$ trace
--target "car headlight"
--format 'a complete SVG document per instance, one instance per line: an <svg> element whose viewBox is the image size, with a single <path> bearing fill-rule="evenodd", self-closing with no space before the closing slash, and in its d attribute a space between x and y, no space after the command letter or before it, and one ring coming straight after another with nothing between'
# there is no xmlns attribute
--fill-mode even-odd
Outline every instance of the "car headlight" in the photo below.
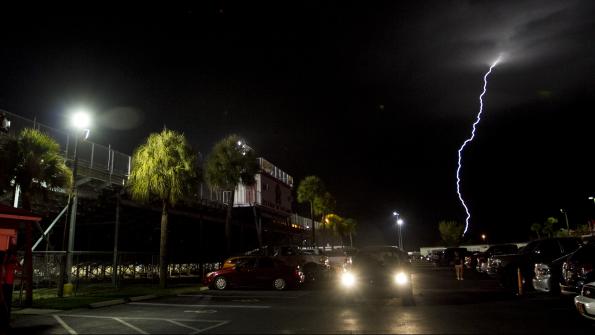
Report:
<svg viewBox="0 0 595 335"><path fill-rule="evenodd" d="M546 264L541 263L537 263L536 265L535 263L534 271L536 279L548 279L551 275L551 271L550 267Z"/></svg>
<svg viewBox="0 0 595 335"><path fill-rule="evenodd" d="M408 278L406 274L402 272L399 272L394 276L394 280L397 285L404 285L408 282Z"/></svg>
<svg viewBox="0 0 595 335"><path fill-rule="evenodd" d="M346 272L342 274L341 278L341 282L342 286L349 288L353 287L354 286L356 282L356 278L355 277L352 273L348 272Z"/></svg>

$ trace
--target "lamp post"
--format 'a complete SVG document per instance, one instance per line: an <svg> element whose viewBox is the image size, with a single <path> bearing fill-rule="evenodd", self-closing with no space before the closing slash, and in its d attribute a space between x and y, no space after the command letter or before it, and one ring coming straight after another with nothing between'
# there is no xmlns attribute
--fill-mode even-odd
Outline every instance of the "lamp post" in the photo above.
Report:
<svg viewBox="0 0 595 335"><path fill-rule="evenodd" d="M397 230L398 233L397 240L398 247L402 249L403 248L402 239L402 226L404 223L404 221L400 218L400 214L394 210L393 215L396 218Z"/></svg>
<svg viewBox="0 0 595 335"><path fill-rule="evenodd" d="M567 214L567 213L564 209L560 209L560 212L564 214L565 218L565 222L567 227L567 235L569 235L570 234L569 225Z"/></svg>
<svg viewBox="0 0 595 335"><path fill-rule="evenodd" d="M486 234L482 234L481 237L481 238L484 244L485 242L486 244L487 238Z"/></svg>
<svg viewBox="0 0 595 335"><path fill-rule="evenodd" d="M589 227L592 236L595 235L595 227L593 225L593 220L589 220ZM595 206L595 197L593 196L589 196L588 199L594 202L593 203Z"/></svg>
<svg viewBox="0 0 595 335"><path fill-rule="evenodd" d="M72 170L73 174L73 178L71 192L69 228L68 231L68 244L66 252L66 274L67 282L64 286L69 288L64 290L68 294L72 289L72 273L73 257L75 234L78 196L77 191L78 154L77 151L79 141L87 139L89 134L89 128L91 121L89 113L83 109L77 109L71 116L71 125L74 130L75 136L73 156L73 166Z"/></svg>

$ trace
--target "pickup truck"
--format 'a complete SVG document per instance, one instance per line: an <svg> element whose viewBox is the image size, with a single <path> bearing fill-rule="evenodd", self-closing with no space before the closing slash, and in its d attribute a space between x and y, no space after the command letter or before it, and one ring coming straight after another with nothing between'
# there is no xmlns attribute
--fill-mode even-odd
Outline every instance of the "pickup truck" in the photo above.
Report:
<svg viewBox="0 0 595 335"><path fill-rule="evenodd" d="M517 287L517 272L520 268L524 288L529 289L532 287L532 280L534 276L535 263L549 263L578 249L582 244L581 240L577 238L567 237L562 238L553 238L536 240L529 243L519 253L500 255L494 255L488 259L488 274L499 279L500 282L503 286L511 289Z"/></svg>

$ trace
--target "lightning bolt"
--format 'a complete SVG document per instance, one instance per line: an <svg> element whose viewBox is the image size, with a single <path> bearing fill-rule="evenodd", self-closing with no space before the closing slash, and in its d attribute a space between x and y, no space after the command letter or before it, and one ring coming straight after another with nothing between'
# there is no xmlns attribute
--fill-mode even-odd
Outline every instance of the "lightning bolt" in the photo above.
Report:
<svg viewBox="0 0 595 335"><path fill-rule="evenodd" d="M483 112L483 98L486 93L487 89L487 80L494 67L500 62L502 56L499 56L486 73L483 78L484 81L483 90L479 97L480 107L477 116L476 120L472 126L471 136L465 140L458 151L458 166L456 174L457 174L457 191L459 199L464 208L466 213L465 228L463 235L467 232L469 226L469 222L471 215L469 209L466 204L463 198L462 194L460 190L460 181L461 183L460 173L462 166L462 154L467 144L471 142L475 137L476 128L481 120L481 116Z"/></svg>

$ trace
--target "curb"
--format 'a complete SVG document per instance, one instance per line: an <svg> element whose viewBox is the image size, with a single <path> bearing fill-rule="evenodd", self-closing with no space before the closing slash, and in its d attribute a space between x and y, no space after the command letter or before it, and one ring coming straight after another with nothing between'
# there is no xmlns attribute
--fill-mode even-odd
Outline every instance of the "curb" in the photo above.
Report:
<svg viewBox="0 0 595 335"><path fill-rule="evenodd" d="M92 308L98 308L116 305L121 304L123 304L127 302L125 299L117 299L113 300L110 300L99 302L89 304L89 307Z"/></svg>
<svg viewBox="0 0 595 335"><path fill-rule="evenodd" d="M40 315L51 314L59 312L61 312L64 310L52 309L48 309L28 308L24 308L22 309L13 311L11 314L18 315Z"/></svg>
<svg viewBox="0 0 595 335"><path fill-rule="evenodd" d="M130 297L128 300L131 302L135 302L140 301L154 299L158 297L155 295L145 295L143 296Z"/></svg>
<svg viewBox="0 0 595 335"><path fill-rule="evenodd" d="M142 296L138 296L126 298L117 299L98 302L89 304L89 308L94 308L92 309L111 306L133 302L148 300L159 298L161 296L153 295L144 295ZM205 291L209 289L207 286L202 286L198 289L201 291Z"/></svg>

